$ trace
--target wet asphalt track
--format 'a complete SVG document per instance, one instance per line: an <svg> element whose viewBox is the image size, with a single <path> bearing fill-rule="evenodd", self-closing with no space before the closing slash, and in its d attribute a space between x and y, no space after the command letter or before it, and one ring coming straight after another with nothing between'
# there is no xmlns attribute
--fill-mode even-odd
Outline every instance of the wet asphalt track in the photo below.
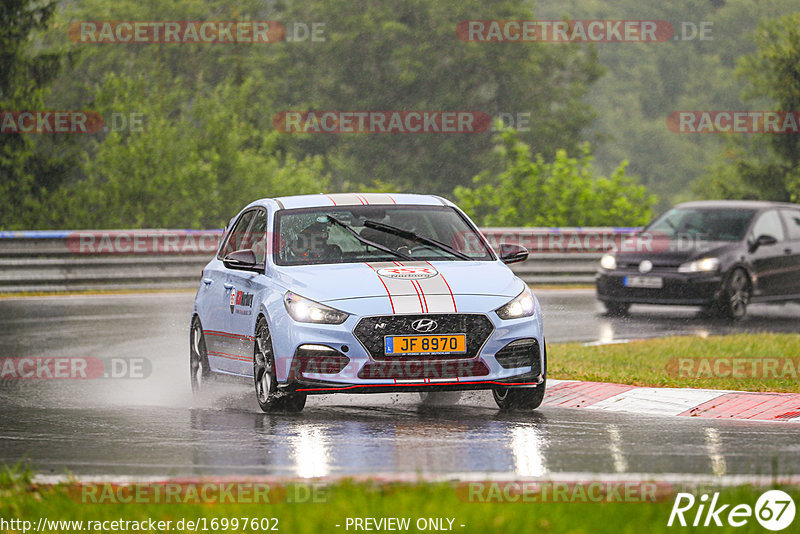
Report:
<svg viewBox="0 0 800 534"><path fill-rule="evenodd" d="M432 406L421 403L417 394L311 397L303 414L287 416L259 414L250 386L223 386L199 401L192 398L187 377L188 316L193 295L189 293L0 300L0 356L90 356L100 358L146 358L153 370L147 379L63 380L8 380L0 383L0 463L13 463L27 457L41 473L116 476L251 475L315 476L420 474L434 476L551 476L588 473L627 475L646 473L689 475L792 475L800 473L800 427L793 425L700 420L548 408L529 414L501 414L487 392L467 393L456 405ZM701 317L691 308L634 307L630 318L614 319L603 316L591 290L537 291L543 305L548 343L564 341L607 341L678 334L722 334L737 331L800 332L800 306L752 306L749 318L737 325Z"/></svg>

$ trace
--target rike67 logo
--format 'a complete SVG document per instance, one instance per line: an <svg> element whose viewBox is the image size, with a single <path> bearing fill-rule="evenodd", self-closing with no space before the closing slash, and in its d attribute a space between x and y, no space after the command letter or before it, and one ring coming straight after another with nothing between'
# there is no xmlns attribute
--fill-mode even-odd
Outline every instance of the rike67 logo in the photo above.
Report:
<svg viewBox="0 0 800 534"><path fill-rule="evenodd" d="M796 510L794 502L790 495L780 490L769 490L762 494L752 508L749 504L720 503L720 493L715 492L710 498L708 494L703 494L698 498L689 493L678 493L672 508L667 525L703 527L728 525L734 527L741 527L747 524L754 517L762 527L771 531L782 531L791 525L795 517Z"/></svg>

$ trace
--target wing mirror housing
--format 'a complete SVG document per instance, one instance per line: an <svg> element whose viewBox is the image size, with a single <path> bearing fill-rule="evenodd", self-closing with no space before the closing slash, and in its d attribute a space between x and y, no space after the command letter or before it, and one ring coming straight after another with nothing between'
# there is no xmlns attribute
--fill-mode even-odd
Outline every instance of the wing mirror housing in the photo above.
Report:
<svg viewBox="0 0 800 534"><path fill-rule="evenodd" d="M524 247L518 245L504 243L499 245L500 260L505 264L511 264L525 261L528 258L529 254L528 250Z"/></svg>
<svg viewBox="0 0 800 534"><path fill-rule="evenodd" d="M225 266L230 269L258 272L262 272L264 267L263 264L258 264L256 259L255 252L251 249L241 249L230 253L225 256L222 261Z"/></svg>
<svg viewBox="0 0 800 534"><path fill-rule="evenodd" d="M754 252L759 248L763 246L768 246L773 245L777 243L777 239L775 237L764 234L758 236L756 240L750 243L749 250L750 254Z"/></svg>

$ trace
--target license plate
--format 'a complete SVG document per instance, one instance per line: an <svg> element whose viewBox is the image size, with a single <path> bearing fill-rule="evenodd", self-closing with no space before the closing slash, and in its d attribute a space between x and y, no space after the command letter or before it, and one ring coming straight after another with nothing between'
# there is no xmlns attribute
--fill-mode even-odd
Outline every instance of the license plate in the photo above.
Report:
<svg viewBox="0 0 800 534"><path fill-rule="evenodd" d="M663 287L663 277L630 276L625 276L622 284L626 287L659 289Z"/></svg>
<svg viewBox="0 0 800 534"><path fill-rule="evenodd" d="M453 334L451 335L430 335L408 336L385 336L385 355L416 355L439 354L459 354L466 353L466 334Z"/></svg>

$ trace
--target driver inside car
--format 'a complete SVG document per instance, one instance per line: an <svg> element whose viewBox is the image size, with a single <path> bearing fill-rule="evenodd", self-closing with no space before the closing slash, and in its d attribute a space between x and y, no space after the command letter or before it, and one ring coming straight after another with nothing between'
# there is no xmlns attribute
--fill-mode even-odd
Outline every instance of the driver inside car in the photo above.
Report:
<svg viewBox="0 0 800 534"><path fill-rule="evenodd" d="M335 260L341 258L342 252L339 246L328 243L329 231L328 225L322 222L316 221L299 232L293 241L290 247L290 251L293 257L302 259L306 261L313 262L321 260Z"/></svg>

